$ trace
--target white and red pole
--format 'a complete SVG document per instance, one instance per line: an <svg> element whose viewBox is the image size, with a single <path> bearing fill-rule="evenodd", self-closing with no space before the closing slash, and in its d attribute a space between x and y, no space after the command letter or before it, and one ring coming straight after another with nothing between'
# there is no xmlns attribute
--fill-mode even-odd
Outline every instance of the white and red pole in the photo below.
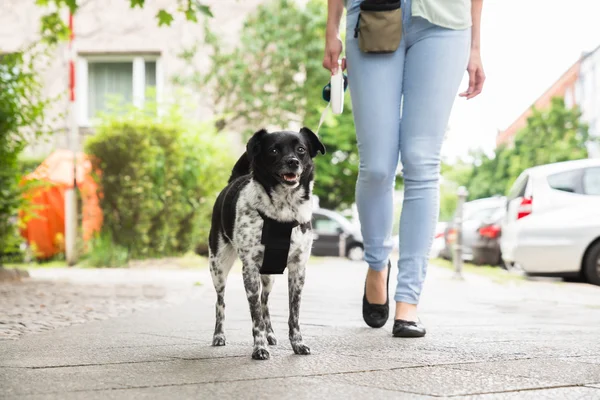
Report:
<svg viewBox="0 0 600 400"><path fill-rule="evenodd" d="M73 14L69 11L69 29L70 31L68 48L69 52L69 114L70 118L69 141L69 145L73 158L73 187L66 190L65 197L65 248L67 264L70 266L77 264L77 248L76 243L78 222L77 211L77 198L76 194L77 186L76 176L77 170L77 161L78 141L79 137L76 114L75 79L75 71L76 53L74 44L75 34L74 36Z"/></svg>

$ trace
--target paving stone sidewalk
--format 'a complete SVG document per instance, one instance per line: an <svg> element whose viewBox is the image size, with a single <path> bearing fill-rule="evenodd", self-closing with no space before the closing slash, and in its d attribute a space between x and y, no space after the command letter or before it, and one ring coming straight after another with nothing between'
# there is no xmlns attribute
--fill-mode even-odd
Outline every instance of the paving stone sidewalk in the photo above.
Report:
<svg viewBox="0 0 600 400"><path fill-rule="evenodd" d="M20 339L0 341L0 399L372 399L422 399L437 398L486 399L600 399L600 288L579 284L510 281L500 284L483 277L470 275L463 281L453 280L451 271L431 266L422 303L422 319L430 331L424 339L395 339L391 337L391 320L385 328L376 330L365 327L360 315L364 270L362 264L341 260L310 265L301 310L303 335L313 354L309 356L294 356L287 340L287 288L285 277L277 278L271 300L271 315L280 345L271 348L271 360L255 361L251 359L251 324L239 270L233 271L226 292L226 333L229 345L219 348L210 347L214 318L214 294L209 284L201 286L202 294L183 303L37 334L26 335ZM206 270L200 279L210 282Z"/></svg>
<svg viewBox="0 0 600 400"><path fill-rule="evenodd" d="M194 284L200 273L192 269L175 271L163 268L152 268L112 269L68 268L42 268L32 269L30 273L31 279L22 279L18 281L0 282L0 339L17 339L27 334L42 332L96 320L102 320L154 308L180 303L191 298L200 291Z"/></svg>

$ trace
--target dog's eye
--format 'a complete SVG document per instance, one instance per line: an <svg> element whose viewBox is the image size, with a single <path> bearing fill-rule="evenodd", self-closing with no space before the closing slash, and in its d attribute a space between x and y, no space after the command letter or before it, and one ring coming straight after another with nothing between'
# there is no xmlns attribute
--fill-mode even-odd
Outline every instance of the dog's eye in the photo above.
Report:
<svg viewBox="0 0 600 400"><path fill-rule="evenodd" d="M275 148L274 148L270 150L270 153L273 154L277 154L278 152L279 151Z"/></svg>
<svg viewBox="0 0 600 400"><path fill-rule="evenodd" d="M301 147L298 147L297 151L299 152L297 153L303 154L307 151L306 150L304 147L300 146Z"/></svg>

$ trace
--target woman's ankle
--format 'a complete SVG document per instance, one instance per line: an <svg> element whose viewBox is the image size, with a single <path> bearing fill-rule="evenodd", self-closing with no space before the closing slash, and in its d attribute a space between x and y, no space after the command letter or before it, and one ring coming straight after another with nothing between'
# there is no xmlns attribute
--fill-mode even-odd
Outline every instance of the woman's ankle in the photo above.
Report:
<svg viewBox="0 0 600 400"><path fill-rule="evenodd" d="M379 271L369 268L368 271L366 281L366 291L367 301L371 304L385 304L387 300L387 270Z"/></svg>
<svg viewBox="0 0 600 400"><path fill-rule="evenodd" d="M396 302L396 306L395 317L396 320L414 321L414 322L418 321L417 306L416 304L412 304L403 302Z"/></svg>

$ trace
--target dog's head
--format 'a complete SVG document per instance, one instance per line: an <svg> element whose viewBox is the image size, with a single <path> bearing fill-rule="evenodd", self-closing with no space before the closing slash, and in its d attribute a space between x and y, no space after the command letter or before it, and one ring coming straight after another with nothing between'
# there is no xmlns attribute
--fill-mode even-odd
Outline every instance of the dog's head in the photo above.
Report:
<svg viewBox="0 0 600 400"><path fill-rule="evenodd" d="M246 152L253 172L254 178L268 188L280 185L290 188L294 188L308 183L314 179L314 168L313 159L318 153L325 154L325 147L314 133L309 128L303 128L298 132L285 131L268 133L265 129L256 132L248 142Z"/></svg>

